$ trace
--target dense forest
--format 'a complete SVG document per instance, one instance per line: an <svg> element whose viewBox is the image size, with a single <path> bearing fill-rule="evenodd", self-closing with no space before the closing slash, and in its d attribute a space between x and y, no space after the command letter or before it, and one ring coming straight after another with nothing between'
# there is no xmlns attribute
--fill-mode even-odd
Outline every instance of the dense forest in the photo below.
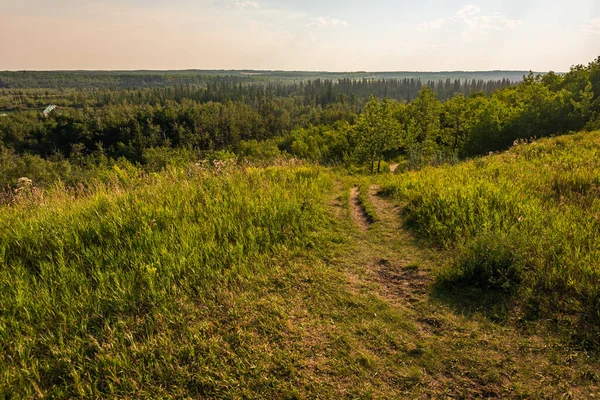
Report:
<svg viewBox="0 0 600 400"><path fill-rule="evenodd" d="M575 66L566 74L527 75L519 85L511 85L509 81L460 81L430 82L425 86L418 80L319 80L290 84L243 84L231 78L219 78L203 87L187 85L158 88L111 90L97 89L75 90L58 95L53 103L62 106L45 116L38 109L7 114L0 117L0 144L3 173L2 186L13 185L19 174L35 174L35 163L61 163L68 161L77 166L88 166L119 159L159 169L172 159L230 158L271 159L278 156L293 156L327 165L366 166L373 171L381 160L402 157L406 168L417 168L506 149L516 140L547 136L597 127L600 98L600 58L586 66ZM37 107L46 103L52 91L31 91L23 96L17 91L4 89L0 94L5 101ZM63 179L70 180L67 172L56 172Z"/></svg>
<svg viewBox="0 0 600 400"><path fill-rule="evenodd" d="M44 89L22 89L0 90L0 110L11 111L20 111L43 108L49 104L54 104L71 108L99 107L111 104L164 105L170 100L180 102L187 99L200 103L234 101L252 104L276 98L291 98L296 103L304 105L325 106L337 103L361 104L371 95L401 101L411 101L424 86L432 88L441 100L446 100L458 94L468 95L473 93L482 92L488 95L498 89L505 88L515 83L505 78L500 80L470 80L450 79L424 82L417 78L391 79L355 79L323 80L319 79L296 83L263 83L244 80L234 76L211 78L202 84L185 83L181 81L175 81L164 87L147 87L145 79L132 80L130 87L97 88L64 88L60 90Z"/></svg>
<svg viewBox="0 0 600 400"><path fill-rule="evenodd" d="M23 89L87 89L91 88L118 89L169 87L176 85L203 85L225 78L236 83L248 84L253 83L295 83L319 80L399 80L444 81L448 80L477 81L496 81L504 79L515 82L521 81L528 71L491 71L469 72L465 71L443 72L319 72L285 71L227 70L183 70L179 71L0 71L0 88Z"/></svg>

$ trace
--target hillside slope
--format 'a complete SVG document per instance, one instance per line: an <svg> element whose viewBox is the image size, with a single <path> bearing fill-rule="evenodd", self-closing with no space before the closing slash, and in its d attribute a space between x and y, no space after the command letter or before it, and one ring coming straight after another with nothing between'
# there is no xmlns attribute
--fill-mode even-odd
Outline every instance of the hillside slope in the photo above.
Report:
<svg viewBox="0 0 600 400"><path fill-rule="evenodd" d="M530 144L517 144L508 152L476 159L453 166L426 169L401 175L385 182L383 192L403 203L408 226L429 243L450 253L452 260L437 281L442 285L476 287L496 292L509 301L513 318L521 319L552 318L583 346L597 347L600 321L600 132L576 134L538 141Z"/></svg>
<svg viewBox="0 0 600 400"><path fill-rule="evenodd" d="M94 187L39 189L23 180L9 205L0 206L0 397L15 398L410 398L588 398L599 391L600 369L591 328L596 327L594 295L597 259L598 165L599 133L590 133L516 146L511 151L451 166L401 174L363 177L342 175L318 166L290 165L266 168L192 165L151 174L117 168ZM549 315L558 323L546 323Z"/></svg>

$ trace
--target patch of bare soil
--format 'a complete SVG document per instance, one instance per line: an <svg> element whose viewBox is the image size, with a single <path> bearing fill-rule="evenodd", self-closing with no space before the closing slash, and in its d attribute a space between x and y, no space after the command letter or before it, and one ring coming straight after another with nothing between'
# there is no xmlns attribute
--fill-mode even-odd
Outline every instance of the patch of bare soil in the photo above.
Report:
<svg viewBox="0 0 600 400"><path fill-rule="evenodd" d="M410 304L416 303L422 300L427 294L431 280L428 273L423 271L412 265L405 266L397 265L386 259L381 259L376 264L376 269L380 282L389 294L401 299Z"/></svg>
<svg viewBox="0 0 600 400"><path fill-rule="evenodd" d="M362 231L366 231L369 227L371 223L367 214L365 210L361 204L359 200L359 188L355 186L351 189L350 194L350 205L352 218Z"/></svg>

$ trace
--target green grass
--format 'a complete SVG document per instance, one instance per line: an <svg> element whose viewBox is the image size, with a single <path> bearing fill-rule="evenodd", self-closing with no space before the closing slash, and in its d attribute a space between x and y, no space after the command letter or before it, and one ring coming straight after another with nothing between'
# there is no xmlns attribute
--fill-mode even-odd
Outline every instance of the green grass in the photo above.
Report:
<svg viewBox="0 0 600 400"><path fill-rule="evenodd" d="M378 222L378 217L374 207L370 200L369 195L369 179L361 179L358 185L359 191L358 197L358 201L362 207L370 223Z"/></svg>
<svg viewBox="0 0 600 400"><path fill-rule="evenodd" d="M452 259L437 281L442 284L474 286L503 293L511 298L512 312L522 319L553 318L583 345L598 345L600 316L600 132L570 135L516 146L506 153L476 159L451 166L406 173L385 181L384 192L404 204L407 223L417 234L438 248L447 249Z"/></svg>
<svg viewBox="0 0 600 400"><path fill-rule="evenodd" d="M277 307L265 307L265 315L255 315L256 330L241 330L237 325L248 316L234 306L234 294L246 285L259 286L260 278L300 250L314 245L316 227L325 219L324 199L332 180L321 169L309 167L275 168L206 172L200 169L174 170L144 178L131 178L127 184L99 187L80 197L60 192L41 194L31 190L22 192L15 206L0 208L0 316L0 393L21 397L41 395L61 397L139 395L162 392L216 395L227 379L236 380L225 372L232 369L238 374L264 375L265 385L278 378L267 371L251 371L252 356L243 352L252 333L277 329L271 320Z"/></svg>
<svg viewBox="0 0 600 400"><path fill-rule="evenodd" d="M362 177L337 175L325 168L297 165L261 168L237 168L220 163L212 167L172 168L160 173L145 173L132 166L108 169L98 182L72 190L59 185L41 190L26 184L0 208L0 398L442 398L446 397L585 398L598 391L600 368L591 354L542 329L532 332L494 318L477 308L489 292L501 291L524 310L561 311L563 320L587 304L568 292L527 291L547 270L534 270L527 245L541 241L537 231L518 228L535 215L547 218L569 218L574 235L582 235L577 225L598 202L593 195L594 163L600 135L588 134L517 147L508 153L453 166L394 176ZM366 232L357 228L350 216L349 189L359 183L362 205L378 220ZM467 312L431 290L431 277L438 275L464 303L475 306ZM589 163L571 175L557 174L553 169L567 158ZM372 183L383 185L406 209L404 217L392 202L372 194ZM401 226L406 216L412 227L435 246L430 247ZM511 180L506 174L517 171L522 180ZM441 273L440 264L450 256L454 256ZM561 300L551 309L547 302L554 298Z"/></svg>

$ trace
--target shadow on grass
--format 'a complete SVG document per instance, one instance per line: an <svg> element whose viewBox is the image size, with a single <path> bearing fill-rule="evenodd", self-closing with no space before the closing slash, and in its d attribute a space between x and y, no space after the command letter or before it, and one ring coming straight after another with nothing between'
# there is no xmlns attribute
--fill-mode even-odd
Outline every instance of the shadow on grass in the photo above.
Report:
<svg viewBox="0 0 600 400"><path fill-rule="evenodd" d="M600 327L598 321L586 313L565 313L560 311L560 298L540 302L539 297L533 297L524 299L519 296L516 290L507 291L494 288L481 287L469 282L459 282L448 280L436 280L432 286L429 295L431 299L448 305L455 313L470 318L482 318L492 323L501 324L510 324L517 328L524 334L528 334L544 332L554 335L566 346L577 351L585 351L590 358L600 361Z"/></svg>
<svg viewBox="0 0 600 400"><path fill-rule="evenodd" d="M439 301L448 305L458 314L470 317L479 316L495 323L502 323L508 321L511 315L511 311L514 307L515 301L514 293L492 288L486 288L472 284L449 281L436 280L432 286L430 297L434 300Z"/></svg>

